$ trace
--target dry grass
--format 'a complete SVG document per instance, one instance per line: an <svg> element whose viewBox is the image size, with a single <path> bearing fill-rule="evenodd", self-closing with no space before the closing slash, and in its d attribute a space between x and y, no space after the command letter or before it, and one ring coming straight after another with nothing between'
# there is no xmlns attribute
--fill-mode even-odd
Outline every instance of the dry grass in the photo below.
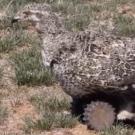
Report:
<svg viewBox="0 0 135 135"><path fill-rule="evenodd" d="M8 53L9 51L13 51L12 50L17 48L18 47L22 47L28 45L30 45L38 42L36 40L32 40L36 37L31 36L28 34L22 31L17 32L11 31L8 35L1 38L0 41L0 53Z"/></svg>
<svg viewBox="0 0 135 135"><path fill-rule="evenodd" d="M122 36L133 37L135 36L135 19L132 17L127 16L117 15L118 16L114 17L115 24L116 26L115 27L118 34Z"/></svg>
<svg viewBox="0 0 135 135"><path fill-rule="evenodd" d="M134 131L134 129L125 125L119 124L116 125L109 129L107 129L99 134L103 135L133 135Z"/></svg>
<svg viewBox="0 0 135 135"><path fill-rule="evenodd" d="M35 130L45 130L49 131L47 130L52 130L56 128L71 128L75 127L75 126L77 123L77 118L76 118L71 115L66 115L61 113L57 114L53 112L47 112L41 116L40 119L36 120L32 120L31 118L26 118L25 121L25 125L24 129L26 133L29 133L34 131Z"/></svg>
<svg viewBox="0 0 135 135"><path fill-rule="evenodd" d="M32 49L28 50L24 50L23 52L19 53L17 53L12 57L15 64L15 66L16 80L18 85L26 85L30 86L35 85L39 85L43 84L48 86L53 84L54 81L52 73L47 69L44 66L42 62L41 54L39 49L33 47Z"/></svg>
<svg viewBox="0 0 135 135"><path fill-rule="evenodd" d="M25 128L25 132L30 132L34 130L51 130L57 128L74 128L77 123L77 118L71 115L68 111L70 107L70 103L69 102L66 98L60 99L59 99L56 97L48 98L45 96L38 96L34 95L36 96L31 97L30 101L36 106L37 110L40 115L40 118L36 120L34 120L30 118L26 118L25 121L26 124L24 130Z"/></svg>
<svg viewBox="0 0 135 135"><path fill-rule="evenodd" d="M110 19L113 15L113 14L117 15L118 13L118 7L122 6L123 5L135 4L135 1L133 0L104 0L100 1L98 0L92 1L84 0L86 1L80 0L66 0L68 1L62 0L20 0L14 0L12 3L11 0L4 0L0 6L3 9L7 9L6 7L10 1L11 3L8 7L8 11L7 13L9 17L11 17L22 7L27 4L32 2L41 3L46 2L50 4L55 12L59 12L63 15L65 19L64 18L65 25L68 30L76 31L86 29L89 24L94 22L96 21L100 23L101 22ZM131 32L126 32L131 34L133 32L134 34L134 27L126 28L125 29L127 30L123 30L126 33L125 31L129 31ZM121 29L124 29L124 26L120 25L121 26L120 30L118 32L122 33L122 31ZM5 20L7 24L8 24L8 22L6 18ZM128 34L124 34L124 36L128 36ZM115 23L115 20L114 21Z"/></svg>
<svg viewBox="0 0 135 135"><path fill-rule="evenodd" d="M7 119L8 115L8 111L7 108L1 105L0 106L0 124L4 124L2 123Z"/></svg>
<svg viewBox="0 0 135 135"><path fill-rule="evenodd" d="M0 80L2 79L3 71L2 73L2 68L0 68Z"/></svg>
<svg viewBox="0 0 135 135"><path fill-rule="evenodd" d="M24 32L22 26L12 25L11 21L16 12L22 7L27 4L31 2L38 2L36 3L46 2L50 4L55 12L59 12L64 18L64 22L67 29L72 31L76 31L83 30L87 28L90 23L97 22L100 26L100 22L105 21L112 19L115 28L114 32L121 36L128 36L135 37L135 20L129 15L125 15L118 13L118 7L121 7L123 5L135 5L135 0L93 0L95 1L87 0L12 0L0 0L0 30L5 30L8 34L1 35L0 42L0 53L1 57L0 59L4 60L6 56L6 58L10 57L14 64L12 66L15 70L15 78L16 84L11 85L15 85L12 89L17 87L16 95L22 95L22 88L19 86L25 85L24 90L26 88L24 96L28 97L29 90L32 89L30 95L34 93L34 87L40 88L36 85L41 85L44 87L48 86L53 85L54 79L52 75L48 70L44 68L41 57L40 50L40 42L38 38L32 35L28 35L28 33ZM30 102L31 106L35 107L37 112L39 115L38 119L26 117L25 122L25 132L29 133L38 130L51 130L57 128L71 128L75 126L77 122L77 118L73 116L69 113L70 106L70 102L66 98L60 99L56 97L50 98L49 99L45 96L38 96L36 95L31 97ZM106 135L133 135L133 129L122 125L118 125L97 134ZM12 111L8 112L6 108L0 105L0 123L5 122L6 118L11 117L19 112L12 112L14 107L22 107L22 100L16 99L13 104L10 108ZM11 94L10 86L6 85L9 87L0 88L1 92L0 94L5 92L8 97L3 97L4 101L6 99L7 101ZM0 69L0 71L0 78L4 75ZM7 68L7 74L11 71ZM4 133L11 135L11 133L3 132ZM33 90L31 87L28 86L33 86ZM22 128L20 132L23 132ZM9 124L7 120L7 125ZM0 101L3 101L1 98ZM55 90L51 92L55 92ZM10 113L10 115L7 114Z"/></svg>
<svg viewBox="0 0 135 135"><path fill-rule="evenodd" d="M66 98L58 99L57 97L49 98L48 100L46 96L34 95L36 96L32 96L30 100L34 106L35 105L38 109L39 110L48 110L48 109L53 112L59 112L65 110L69 110L70 108L70 103Z"/></svg>
<svg viewBox="0 0 135 135"><path fill-rule="evenodd" d="M135 1L133 0L104 0L100 1L98 0L92 1L84 0L86 1L78 0L67 0L69 1L61 0L53 0L55 1L49 0L47 0L45 1L52 5L53 9L55 12L59 12L64 16L65 20L65 25L68 30L76 31L85 29L91 23L96 22L94 21L99 22L99 26L100 24L100 22L111 19L112 16L113 18L113 15L117 15L118 13L118 7L123 5L126 4L128 5L129 3L131 4L135 4ZM130 32L134 31L134 27L129 27L133 30L130 30ZM123 28L124 30L124 27L121 27L121 29ZM120 33L122 32L120 31L119 31ZM128 36L128 35L129 34L125 35Z"/></svg>

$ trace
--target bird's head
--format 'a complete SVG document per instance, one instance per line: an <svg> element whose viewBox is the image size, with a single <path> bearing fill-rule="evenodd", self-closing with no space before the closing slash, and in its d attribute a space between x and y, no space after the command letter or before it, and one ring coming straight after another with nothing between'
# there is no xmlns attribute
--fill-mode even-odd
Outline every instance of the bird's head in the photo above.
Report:
<svg viewBox="0 0 135 135"><path fill-rule="evenodd" d="M53 13L49 5L45 4L40 4L34 3L30 4L29 4L22 8L22 10L21 10L17 13L16 14L13 19L12 22L12 23L19 22L21 24L25 24L26 27L28 23L28 26L31 25L35 27L37 31L41 32L42 33L48 33L46 32L53 34L54 34L58 31L61 26L61 24L59 20L57 15Z"/></svg>

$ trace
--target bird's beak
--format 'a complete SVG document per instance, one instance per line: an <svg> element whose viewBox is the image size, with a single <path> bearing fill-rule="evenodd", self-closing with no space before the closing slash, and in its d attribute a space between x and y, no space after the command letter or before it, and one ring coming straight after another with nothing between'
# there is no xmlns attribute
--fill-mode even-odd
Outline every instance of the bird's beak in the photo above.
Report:
<svg viewBox="0 0 135 135"><path fill-rule="evenodd" d="M16 23L21 19L18 17L14 17L11 22L12 24Z"/></svg>

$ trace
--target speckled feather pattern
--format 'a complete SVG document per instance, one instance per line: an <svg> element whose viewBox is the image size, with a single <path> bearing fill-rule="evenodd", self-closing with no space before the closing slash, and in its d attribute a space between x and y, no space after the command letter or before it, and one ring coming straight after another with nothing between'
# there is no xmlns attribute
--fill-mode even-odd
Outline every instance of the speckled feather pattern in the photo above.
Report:
<svg viewBox="0 0 135 135"><path fill-rule="evenodd" d="M35 11L39 12L36 16L38 21L36 23L36 27L40 33L43 40L43 51L42 49L43 62L45 66L51 66L52 70L55 74L57 79L63 87L66 92L73 97L76 96L81 96L95 92L99 89L106 90L106 88L111 87L117 88L119 90L124 90L120 87L130 84L135 84L135 39L131 38L118 37L104 30L101 30L97 28L90 27L83 31L75 33L67 31L63 26L60 17L53 13L48 5L35 4L37 5L30 5L24 8L24 10ZM23 20L27 20L26 16ZM33 20L27 19L31 21ZM41 14L41 16L38 15Z"/></svg>
<svg viewBox="0 0 135 135"><path fill-rule="evenodd" d="M68 93L73 96L77 94L77 95L81 95L85 94L90 93L96 89L99 88L103 89L109 87L120 87L124 85L126 85L134 83L135 75L135 39L125 38L121 38L104 33L100 33L100 31L97 31L87 30L82 32L78 33L71 37L70 41L62 43L64 44L64 45L63 49L59 47L59 56L57 56L60 61L58 62L59 63L54 65L54 69L61 83L64 87L64 88L67 92Z"/></svg>

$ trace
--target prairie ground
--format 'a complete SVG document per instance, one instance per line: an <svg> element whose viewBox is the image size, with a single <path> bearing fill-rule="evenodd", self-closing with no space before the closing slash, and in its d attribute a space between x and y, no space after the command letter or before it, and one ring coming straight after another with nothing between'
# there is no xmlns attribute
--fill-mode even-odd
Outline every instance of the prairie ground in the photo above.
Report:
<svg viewBox="0 0 135 135"><path fill-rule="evenodd" d="M114 33L120 36L135 37L135 0L0 0L0 135L23 135L27 134L34 135L83 135L133 135L134 129L130 127L123 125L115 125L110 129L101 132L97 132L92 130L88 130L87 127L79 122L77 117L72 116L70 112L70 103L72 100L68 95L64 93L61 87L56 82L52 74L48 70L44 68L40 51L41 49L41 42L34 28L30 27L24 30L22 26L18 24L13 25L11 21L14 15L25 5L32 2L41 3L45 2L51 5L54 12L57 12L63 16L64 18L65 27L70 31L78 31L86 29L90 25L95 22L99 24L96 25L108 24L108 27L114 28Z"/></svg>

